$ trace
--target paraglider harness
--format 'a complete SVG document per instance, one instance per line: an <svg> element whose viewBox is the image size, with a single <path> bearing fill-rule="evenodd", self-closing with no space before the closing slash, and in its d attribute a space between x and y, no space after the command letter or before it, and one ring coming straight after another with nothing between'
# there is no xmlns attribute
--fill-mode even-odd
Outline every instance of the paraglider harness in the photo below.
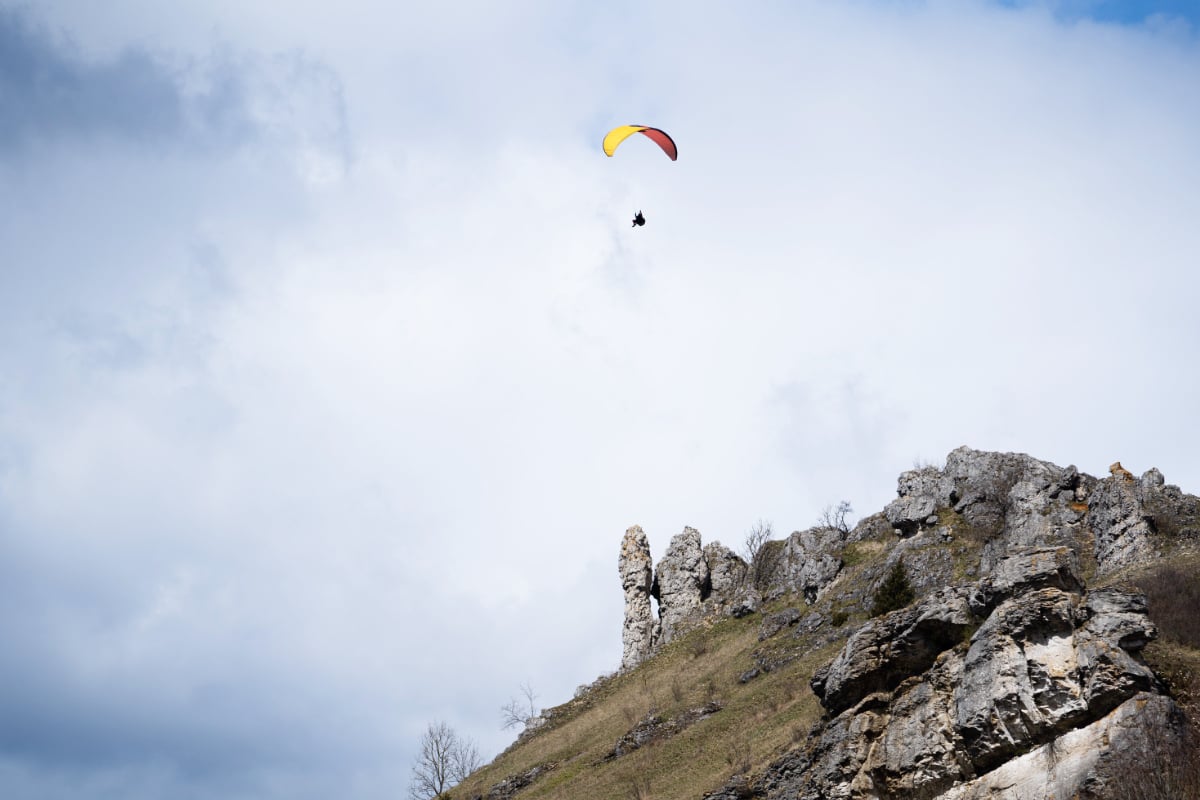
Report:
<svg viewBox="0 0 1200 800"><path fill-rule="evenodd" d="M632 227L641 226L645 225L645 219L641 211L639 210L634 217L632 223Z"/></svg>

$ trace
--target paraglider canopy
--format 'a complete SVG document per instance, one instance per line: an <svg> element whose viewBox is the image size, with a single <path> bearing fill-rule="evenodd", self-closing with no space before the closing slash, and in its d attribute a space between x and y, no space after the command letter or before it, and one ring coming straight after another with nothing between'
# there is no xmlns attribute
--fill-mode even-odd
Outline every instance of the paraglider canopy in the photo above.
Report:
<svg viewBox="0 0 1200 800"><path fill-rule="evenodd" d="M641 133L656 143L672 161L677 160L678 151L674 141L668 134L660 129L647 126L635 125L623 125L612 129L604 137L602 146L606 155L612 158L617 147L626 139L636 133Z"/></svg>

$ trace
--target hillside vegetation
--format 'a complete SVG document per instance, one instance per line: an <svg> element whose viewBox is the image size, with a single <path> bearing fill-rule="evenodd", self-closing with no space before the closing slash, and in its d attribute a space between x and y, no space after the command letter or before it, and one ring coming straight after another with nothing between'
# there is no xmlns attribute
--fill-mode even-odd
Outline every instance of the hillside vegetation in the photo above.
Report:
<svg viewBox="0 0 1200 800"><path fill-rule="evenodd" d="M604 678L580 691L578 698L543 713L549 721L520 740L450 793L452 800L512 796L492 789L541 768L519 798L629 798L633 800L696 800L737 775L753 775L791 748L803 742L823 712L808 683L816 669L835 655L850 633L869 618L870 601L862 602L889 569L896 536L877 524L875 537L849 545L843 555L847 565L837 587L813 605L798 593L786 593L746 617L709 620L667 645L660 653L630 671ZM663 735L626 754L610 759L618 740L652 716L667 722L715 701L721 709L672 735ZM822 612L832 620L815 631L795 635L788 625L763 641L764 622L792 607L805 614ZM953 543L931 542L913 550L947 557L952 571L962 574L979 554L982 542L967 540ZM742 683L743 676L757 668L760 674Z"/></svg>
<svg viewBox="0 0 1200 800"><path fill-rule="evenodd" d="M806 565L834 560L818 585L781 579L771 590L759 592L748 575L735 589L739 602L708 596L641 661L579 690L573 700L548 710L503 753L445 796L454 800L497 800L546 798L692 800L704 798L977 798L991 795L985 772L1046 773L1029 791L1046 793L1067 779L1089 788L1080 797L1138 800L1195 800L1200 797L1200 757L1191 732L1157 725L1170 740L1128 739L1126 759L1071 751L1125 699L1155 698L1186 713L1192 731L1200 729L1200 502L1148 472L1139 484L1121 473L1103 481L1020 456L963 450L950 454L957 466L904 473L897 501L850 529L815 528L767 550L798 560L779 574L805 575ZM1082 666L1058 679L1098 697L1095 709L1056 708L1054 697L1030 711L1028 738L975 756L971 736L992 736L986 729L954 733L955 761L931 766L918 741L889 745L911 749L912 763L866 754L876 737L912 724L909 698L924 685L958 698L939 676L966 676L987 644L1014 640L995 636L1005 614L1045 624L1044 610L1060 607L1075 615L1073 641ZM828 674L836 655L844 670L850 642L880 638L880 654L919 644L929 653L884 669L892 672ZM1026 667L1035 684L1046 680L1037 652L1056 640L1034 630ZM1105 664L1113 685L1095 684L1082 673L1088 658ZM863 725L885 726L862 741L854 731ZM1112 712L1129 715L1141 707L1124 704ZM967 757L977 761L962 774L955 772ZM830 763L843 765L814 780Z"/></svg>

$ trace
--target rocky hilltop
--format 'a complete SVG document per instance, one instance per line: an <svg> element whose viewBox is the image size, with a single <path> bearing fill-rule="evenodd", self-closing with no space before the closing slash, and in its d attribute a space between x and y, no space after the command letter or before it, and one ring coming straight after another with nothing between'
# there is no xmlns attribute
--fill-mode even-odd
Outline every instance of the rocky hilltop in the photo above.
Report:
<svg viewBox="0 0 1200 800"><path fill-rule="evenodd" d="M1021 454L982 452L963 447L950 453L943 467L925 466L900 475L896 499L852 527L835 519L758 547L747 559L685 527L655 566L642 528L625 531L618 563L625 604L621 670L581 690L573 701L551 711L490 767L530 759L539 740L555 754L531 766L540 772L516 792L480 786L473 797L584 797L607 785L630 797L761 798L776 800L931 798L1179 799L1200 797L1200 761L1193 736L1200 665L1200 625L1195 625L1200 538L1200 499L1168 484L1156 468L1136 477L1116 462L1102 479ZM590 761L581 740L625 702L623 732ZM885 586L900 580L906 593L881 609ZM555 741L553 731L569 732L570 745ZM640 681L642 704L628 707ZM724 752L724 768L711 757L713 749ZM1169 629L1161 646L1159 615ZM656 696L652 684L671 688Z"/></svg>

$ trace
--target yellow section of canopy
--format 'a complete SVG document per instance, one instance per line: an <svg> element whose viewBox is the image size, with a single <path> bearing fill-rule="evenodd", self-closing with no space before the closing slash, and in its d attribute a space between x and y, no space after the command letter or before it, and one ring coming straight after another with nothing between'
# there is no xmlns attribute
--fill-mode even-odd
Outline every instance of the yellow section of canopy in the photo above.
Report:
<svg viewBox="0 0 1200 800"><path fill-rule="evenodd" d="M604 137L602 146L604 151L607 156L612 157L618 145L627 138L632 135L647 129L647 126L627 125L623 125L612 129Z"/></svg>

